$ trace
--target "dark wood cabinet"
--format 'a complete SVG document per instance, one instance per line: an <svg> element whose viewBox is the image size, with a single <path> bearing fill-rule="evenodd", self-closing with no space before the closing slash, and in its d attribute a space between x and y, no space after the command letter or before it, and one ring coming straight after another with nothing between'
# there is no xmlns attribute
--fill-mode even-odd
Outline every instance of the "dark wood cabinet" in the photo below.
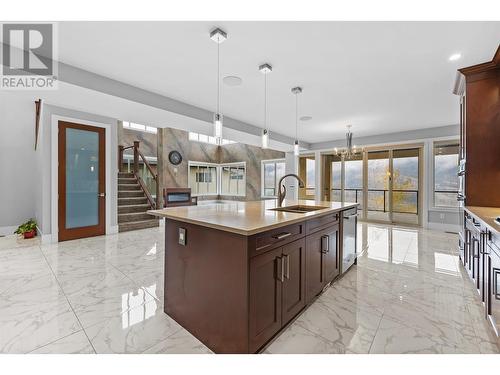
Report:
<svg viewBox="0 0 500 375"><path fill-rule="evenodd" d="M306 295L308 303L323 290L323 288L339 274L339 225L335 224L324 229L318 231L306 237Z"/></svg>
<svg viewBox="0 0 500 375"><path fill-rule="evenodd" d="M296 315L306 306L305 293L305 239L301 239L252 258L250 262L250 310L249 323L250 349L255 352L271 338Z"/></svg>
<svg viewBox="0 0 500 375"><path fill-rule="evenodd" d="M282 255L282 247L257 256L251 259L250 264L250 268L249 301L250 305L249 324L249 344L251 351L256 351L279 331L282 325L282 285L284 274Z"/></svg>
<svg viewBox="0 0 500 375"><path fill-rule="evenodd" d="M500 163L500 152L498 152L498 145L500 137L500 97L497 92L500 85L500 46L491 61L460 69L455 85L454 93L460 96L460 159L465 162L464 189L461 193L465 195L466 206L500 207L500 195L497 188L500 184L500 175L497 170Z"/></svg>
<svg viewBox="0 0 500 375"><path fill-rule="evenodd" d="M339 226L339 218L343 211L353 207L346 207L341 210L249 235L244 235L168 218L165 224L165 284L164 311L216 353L257 353L308 305L308 299L317 296L327 284L338 276L341 266L341 230ZM184 233L184 241L179 242L179 233Z"/></svg>
<svg viewBox="0 0 500 375"><path fill-rule="evenodd" d="M305 291L305 275L306 271L305 252L305 240L301 239L283 247L283 261L284 271L282 295L282 318L283 324L287 323L304 308L306 304Z"/></svg>

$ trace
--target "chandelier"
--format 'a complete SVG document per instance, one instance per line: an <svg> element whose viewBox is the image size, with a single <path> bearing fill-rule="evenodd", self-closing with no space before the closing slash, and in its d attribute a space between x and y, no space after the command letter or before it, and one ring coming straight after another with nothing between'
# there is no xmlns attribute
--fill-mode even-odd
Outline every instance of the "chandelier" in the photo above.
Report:
<svg viewBox="0 0 500 375"><path fill-rule="evenodd" d="M341 149L335 148L334 151L335 155L338 156L340 155L343 159L350 159L360 155L363 150L358 150L355 145L352 144L352 137L353 135L350 129L351 129L352 125L347 125L346 142L346 147Z"/></svg>

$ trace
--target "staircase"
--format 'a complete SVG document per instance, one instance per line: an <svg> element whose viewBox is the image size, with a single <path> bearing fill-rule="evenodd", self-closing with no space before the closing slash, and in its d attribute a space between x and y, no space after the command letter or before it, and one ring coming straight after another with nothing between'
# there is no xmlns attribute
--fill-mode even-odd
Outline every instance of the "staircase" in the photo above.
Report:
<svg viewBox="0 0 500 375"><path fill-rule="evenodd" d="M159 226L159 219L146 213L147 210L153 209L148 200L145 194L133 173L119 172L118 175L118 220L119 232L122 232Z"/></svg>

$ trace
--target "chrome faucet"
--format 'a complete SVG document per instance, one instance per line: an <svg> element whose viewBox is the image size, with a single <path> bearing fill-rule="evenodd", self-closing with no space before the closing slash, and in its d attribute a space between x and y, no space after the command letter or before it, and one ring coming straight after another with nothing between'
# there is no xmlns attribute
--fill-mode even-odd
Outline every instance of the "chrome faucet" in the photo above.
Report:
<svg viewBox="0 0 500 375"><path fill-rule="evenodd" d="M297 175L295 174L286 174L279 180L278 187L278 207L281 207L286 195L286 187L281 185L283 180L287 177L294 177L298 180L300 189L305 187L303 180Z"/></svg>

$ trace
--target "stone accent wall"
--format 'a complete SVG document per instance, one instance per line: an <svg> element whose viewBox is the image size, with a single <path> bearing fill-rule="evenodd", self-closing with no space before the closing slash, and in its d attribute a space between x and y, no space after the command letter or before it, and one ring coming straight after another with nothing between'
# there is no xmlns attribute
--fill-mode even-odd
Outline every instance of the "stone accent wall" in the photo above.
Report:
<svg viewBox="0 0 500 375"><path fill-rule="evenodd" d="M285 158L285 153L280 151L272 150L239 143L235 144L225 145L220 147L220 163L246 162L246 197L220 197L223 199L254 200L261 200L261 160L278 159Z"/></svg>
<svg viewBox="0 0 500 375"><path fill-rule="evenodd" d="M170 128L158 129L159 145L161 152L159 159L160 176L162 176L161 189L165 187L188 187L188 161L193 161L215 163L246 162L246 197L229 197L221 196L222 199L255 200L259 200L261 196L261 160L285 158L285 153L283 152L256 147L239 143L221 146L217 146L205 143L189 141L188 132ZM172 165L168 160L168 154L174 150L179 151L183 158L182 163L177 166Z"/></svg>

